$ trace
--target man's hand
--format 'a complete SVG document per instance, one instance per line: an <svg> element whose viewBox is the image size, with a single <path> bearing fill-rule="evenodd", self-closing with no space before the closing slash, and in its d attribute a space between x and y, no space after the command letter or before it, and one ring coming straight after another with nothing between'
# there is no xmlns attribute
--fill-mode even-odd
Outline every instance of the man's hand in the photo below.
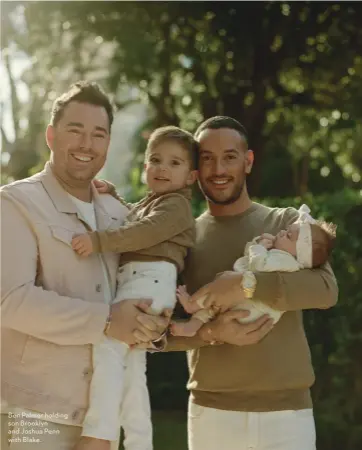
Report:
<svg viewBox="0 0 362 450"><path fill-rule="evenodd" d="M71 244L74 251L78 253L79 255L83 257L87 257L93 253L93 244L90 236L86 233L87 234L84 234L73 237Z"/></svg>
<svg viewBox="0 0 362 450"><path fill-rule="evenodd" d="M215 341L240 346L255 344L265 337L273 327L273 320L265 315L256 320L256 321L245 324L240 323L238 319L247 317L250 313L248 311L237 310L233 311L229 311L219 315L217 318L206 324L199 330L199 335L204 341L209 342Z"/></svg>
<svg viewBox="0 0 362 450"><path fill-rule="evenodd" d="M236 272L229 271L219 274L215 280L199 289L196 293L192 295L190 302L195 302L199 299L205 296L204 305L205 308L213 307L215 310L226 311L244 300L244 294L241 287L242 275Z"/></svg>
<svg viewBox="0 0 362 450"><path fill-rule="evenodd" d="M158 339L167 327L171 317L172 311L168 310L164 310L161 316L151 315L142 311L147 311L152 303L152 300L124 300L111 306L111 323L106 336L119 340L129 345L133 345L139 343L152 341Z"/></svg>

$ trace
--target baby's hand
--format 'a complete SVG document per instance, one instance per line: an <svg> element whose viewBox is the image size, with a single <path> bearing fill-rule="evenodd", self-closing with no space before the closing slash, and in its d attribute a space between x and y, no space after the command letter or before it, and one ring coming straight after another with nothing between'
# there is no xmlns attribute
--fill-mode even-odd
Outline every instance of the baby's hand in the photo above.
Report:
<svg viewBox="0 0 362 450"><path fill-rule="evenodd" d="M72 243L71 243L73 250L83 257L87 257L93 253L93 244L91 238L88 234L83 234L77 236L72 239Z"/></svg>
<svg viewBox="0 0 362 450"><path fill-rule="evenodd" d="M198 311L201 308L195 303L191 303L190 300L191 296L188 293L185 285L179 285L176 290L176 294L177 298L187 313L192 314Z"/></svg>
<svg viewBox="0 0 362 450"><path fill-rule="evenodd" d="M267 249L269 249L273 248L276 237L268 233L263 233L260 237L258 244L263 246Z"/></svg>
<svg viewBox="0 0 362 450"><path fill-rule="evenodd" d="M98 180L97 179L93 180L93 183L96 188L99 194L100 193L108 193L110 192L110 188L106 181L102 180Z"/></svg>
<svg viewBox="0 0 362 450"><path fill-rule="evenodd" d="M263 238L259 241L259 245L262 245L264 248L269 249L273 248L274 242L275 241L271 241L273 240Z"/></svg>

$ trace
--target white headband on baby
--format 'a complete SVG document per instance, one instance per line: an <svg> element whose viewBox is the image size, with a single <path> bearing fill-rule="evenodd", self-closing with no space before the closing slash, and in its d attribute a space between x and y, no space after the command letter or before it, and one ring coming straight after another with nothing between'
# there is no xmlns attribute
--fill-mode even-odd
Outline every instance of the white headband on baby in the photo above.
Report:
<svg viewBox="0 0 362 450"><path fill-rule="evenodd" d="M314 220L310 214L310 209L307 205L303 204L298 210L299 214L299 218L296 222L300 224L299 234L296 245L297 255L297 261L305 268L312 268L312 237L310 224L316 223L315 218Z"/></svg>

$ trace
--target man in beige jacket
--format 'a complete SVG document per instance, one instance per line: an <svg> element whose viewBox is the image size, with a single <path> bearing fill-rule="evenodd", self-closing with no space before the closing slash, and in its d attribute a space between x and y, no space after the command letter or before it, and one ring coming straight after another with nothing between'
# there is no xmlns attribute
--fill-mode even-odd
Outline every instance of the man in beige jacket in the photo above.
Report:
<svg viewBox="0 0 362 450"><path fill-rule="evenodd" d="M110 306L115 293L118 257L116 253L95 254L86 259L79 257L71 247L72 236L91 230L109 230L119 228L128 213L128 209L110 195L99 195L91 182L105 163L110 137L110 130L113 118L112 107L107 97L95 83L79 82L55 101L49 126L46 131L46 139L51 152L50 159L43 171L29 178L15 182L1 189L2 262L1 266L2 344L2 379L1 388L2 410L1 449L71 450L80 436L82 421L88 405L88 390L92 374L91 345L100 342L105 335L129 344L157 340L167 325L168 318L151 316L143 312L151 302L128 300Z"/></svg>

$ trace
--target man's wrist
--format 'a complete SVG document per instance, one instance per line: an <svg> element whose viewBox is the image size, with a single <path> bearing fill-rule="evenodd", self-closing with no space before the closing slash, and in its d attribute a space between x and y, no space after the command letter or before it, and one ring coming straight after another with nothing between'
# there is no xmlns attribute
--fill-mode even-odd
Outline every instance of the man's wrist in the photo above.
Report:
<svg viewBox="0 0 362 450"><path fill-rule="evenodd" d="M167 327L165 331L162 333L160 337L152 341L151 342L152 346L149 350L149 352L161 352L166 348L168 340L168 336L170 335L169 327Z"/></svg>
<svg viewBox="0 0 362 450"><path fill-rule="evenodd" d="M214 332L210 323L209 323L202 326L199 331L199 336L203 341L208 343L211 345L218 345L224 343L219 340L217 340Z"/></svg>

